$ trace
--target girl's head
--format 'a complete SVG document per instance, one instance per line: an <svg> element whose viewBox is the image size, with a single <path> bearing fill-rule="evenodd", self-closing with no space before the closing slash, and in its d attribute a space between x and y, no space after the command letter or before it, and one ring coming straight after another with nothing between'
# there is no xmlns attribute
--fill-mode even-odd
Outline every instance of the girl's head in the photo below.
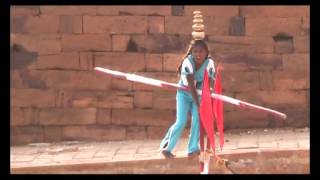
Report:
<svg viewBox="0 0 320 180"><path fill-rule="evenodd" d="M209 55L209 51L208 47L204 41L202 40L192 40L189 46L188 50L186 54L183 58L178 68L177 69L177 73L180 74L181 70L182 63L185 58L189 55L191 54L196 62L200 63L201 64Z"/></svg>
<svg viewBox="0 0 320 180"><path fill-rule="evenodd" d="M192 42L191 43L191 50L190 50L193 57L195 61L201 64L208 56L209 52L208 47L203 40L196 40Z"/></svg>

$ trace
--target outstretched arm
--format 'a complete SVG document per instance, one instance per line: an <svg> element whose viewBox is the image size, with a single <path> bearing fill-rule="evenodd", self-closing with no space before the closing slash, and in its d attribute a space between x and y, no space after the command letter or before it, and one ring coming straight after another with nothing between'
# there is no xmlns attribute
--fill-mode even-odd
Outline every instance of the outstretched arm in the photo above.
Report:
<svg viewBox="0 0 320 180"><path fill-rule="evenodd" d="M198 97L195 86L194 79L192 74L191 74L187 75L187 77L188 85L191 91L194 102L196 102L196 104L199 112L199 106L200 106Z"/></svg>

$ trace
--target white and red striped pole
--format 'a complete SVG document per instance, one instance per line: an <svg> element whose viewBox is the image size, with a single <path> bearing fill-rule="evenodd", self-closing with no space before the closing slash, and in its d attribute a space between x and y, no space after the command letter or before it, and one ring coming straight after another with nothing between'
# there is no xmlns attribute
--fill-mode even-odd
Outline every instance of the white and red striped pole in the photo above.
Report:
<svg viewBox="0 0 320 180"><path fill-rule="evenodd" d="M122 78L126 79L130 81L146 84L165 88L172 88L189 91L189 89L187 86L183 86L175 83L171 83L164 81L151 78L145 77L139 75L126 73L121 72L107 69L105 68L99 67L95 67L94 70L108 74L114 76L118 78ZM243 101L223 95L214 93L212 93L211 96L212 98L216 99L241 107L260 111L269 113L269 114L273 115L282 119L286 119L287 115L283 113L264 107L256 105Z"/></svg>

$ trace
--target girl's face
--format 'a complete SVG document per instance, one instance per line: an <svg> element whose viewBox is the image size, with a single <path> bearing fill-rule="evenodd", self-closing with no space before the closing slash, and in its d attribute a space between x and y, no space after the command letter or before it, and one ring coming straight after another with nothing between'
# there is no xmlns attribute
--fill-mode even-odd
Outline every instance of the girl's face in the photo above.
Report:
<svg viewBox="0 0 320 180"><path fill-rule="evenodd" d="M204 61L207 56L208 53L204 47L198 45L194 47L193 47L191 52L192 54L192 55L196 61L196 62L201 63Z"/></svg>

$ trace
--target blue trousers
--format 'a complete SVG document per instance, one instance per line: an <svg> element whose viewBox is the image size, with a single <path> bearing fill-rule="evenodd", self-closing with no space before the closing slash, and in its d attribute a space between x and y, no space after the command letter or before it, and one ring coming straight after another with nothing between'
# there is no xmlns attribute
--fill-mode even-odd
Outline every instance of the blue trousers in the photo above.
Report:
<svg viewBox="0 0 320 180"><path fill-rule="evenodd" d="M193 100L191 93L185 91L179 90L177 91L176 100L176 121L169 129L160 144L160 149L162 150L166 150L170 152L173 150L182 134L183 130L184 130L187 123L187 119L189 111L191 111L192 119L191 124L191 128L189 136L188 145L188 150L187 148L188 153L191 153L199 150L199 134L200 136L199 129L199 115L198 110L196 104Z"/></svg>

